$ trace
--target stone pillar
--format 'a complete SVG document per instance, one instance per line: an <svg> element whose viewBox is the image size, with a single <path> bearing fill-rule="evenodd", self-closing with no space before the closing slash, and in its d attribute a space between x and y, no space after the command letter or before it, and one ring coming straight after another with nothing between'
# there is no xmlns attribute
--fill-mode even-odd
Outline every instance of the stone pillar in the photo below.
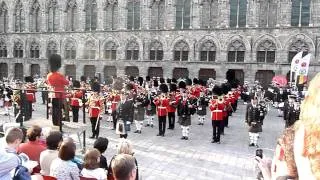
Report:
<svg viewBox="0 0 320 180"><path fill-rule="evenodd" d="M125 66L121 65L116 67L117 69L117 77L121 77L125 76Z"/></svg>
<svg viewBox="0 0 320 180"><path fill-rule="evenodd" d="M104 29L104 2L106 1L97 1L97 31L100 31Z"/></svg>
<svg viewBox="0 0 320 180"><path fill-rule="evenodd" d="M10 12L12 13L8 13L8 23L7 23L8 25L7 32L14 32L14 17L15 17L12 12L13 12L14 12L14 5L13 7L9 6L8 8L8 12Z"/></svg>
<svg viewBox="0 0 320 180"><path fill-rule="evenodd" d="M23 6L25 14L24 19L25 24L24 25L24 32L30 32L30 11L29 6L28 4L24 4Z"/></svg>
<svg viewBox="0 0 320 180"><path fill-rule="evenodd" d="M310 4L311 12L310 10L311 15L310 20L310 25L315 26L315 27L320 26L320 1L313 1L309 2L312 4Z"/></svg>
<svg viewBox="0 0 320 180"><path fill-rule="evenodd" d="M165 25L166 29L174 29L175 27L175 16L176 12L175 5L175 0L169 0L167 1L166 18Z"/></svg>
<svg viewBox="0 0 320 180"><path fill-rule="evenodd" d="M13 76L14 78L14 67L15 63L11 62L9 62L8 65L8 77L10 80Z"/></svg>
<svg viewBox="0 0 320 180"><path fill-rule="evenodd" d="M48 30L48 23L47 18L48 20L48 14L46 10L41 10L41 7L40 9L40 15L38 16L40 16L39 20L40 18L39 22L40 26L40 30L38 31L43 32L47 32Z"/></svg>
<svg viewBox="0 0 320 180"><path fill-rule="evenodd" d="M30 76L31 74L30 65L31 67L30 63L27 63L26 60L24 64L23 62L23 72L24 70L23 75L26 76Z"/></svg>
<svg viewBox="0 0 320 180"><path fill-rule="evenodd" d="M150 28L148 26L149 22L148 24L150 16L148 14L148 10L150 9L149 6L149 2L147 1L140 1L140 29L146 29Z"/></svg>
<svg viewBox="0 0 320 180"><path fill-rule="evenodd" d="M58 6L58 10L59 14L58 13L59 18L59 22L58 31L60 31L60 32L65 30L65 22L64 24L65 21L64 20L66 19L64 11L64 8L59 8Z"/></svg>
<svg viewBox="0 0 320 180"><path fill-rule="evenodd" d="M256 27L258 26L257 17L260 15L258 14L257 13L257 7L258 9L257 1L249 0L247 3L247 16L246 14L247 22L246 27Z"/></svg>
<svg viewBox="0 0 320 180"><path fill-rule="evenodd" d="M219 81L224 81L222 80L226 79L226 72L227 72L226 68L223 67L225 67L224 64L225 63L221 64L221 67L223 68L217 68L215 69L216 73L216 80Z"/></svg>
<svg viewBox="0 0 320 180"><path fill-rule="evenodd" d="M279 8L280 14L280 26L290 26L291 24L291 15L292 1L290 0L284 0L279 2L280 6L280 10Z"/></svg>
<svg viewBox="0 0 320 180"><path fill-rule="evenodd" d="M192 18L191 17L192 22L191 22L193 30L194 29L199 29L200 27L200 11L201 9L199 0L193 0L192 6L190 7L192 7L192 11L190 12L192 12L191 16Z"/></svg>
<svg viewBox="0 0 320 180"><path fill-rule="evenodd" d="M141 66L139 67L138 65L139 71L139 76L144 77L146 77L148 75L148 71L149 67L147 66Z"/></svg>
<svg viewBox="0 0 320 180"><path fill-rule="evenodd" d="M84 75L84 65L82 63L78 63L76 66L76 74L77 78L75 79L80 79L80 77Z"/></svg>
<svg viewBox="0 0 320 180"><path fill-rule="evenodd" d="M175 69L171 66L167 64L169 63L165 63L165 65L164 63L162 67L163 69L163 76L168 78L172 78L173 76L173 69Z"/></svg>
<svg viewBox="0 0 320 180"><path fill-rule="evenodd" d="M228 52L227 49L221 49L220 53L217 53L217 56L216 61L219 62L227 62L227 56Z"/></svg>
<svg viewBox="0 0 320 180"><path fill-rule="evenodd" d="M77 10L78 10L78 15L80 16L76 17L79 19L77 19L79 23L78 24L77 30L82 31L86 30L85 29L85 17L86 13L84 8L85 4L86 3L79 3Z"/></svg>
<svg viewBox="0 0 320 180"><path fill-rule="evenodd" d="M119 0L118 7L119 8L118 11L119 11L118 14L119 18L117 19L119 20L118 23L119 27L118 28L119 30L123 30L126 29L127 12L127 4L125 0Z"/></svg>
<svg viewBox="0 0 320 180"><path fill-rule="evenodd" d="M219 3L218 8L219 6L219 20L218 27L225 28L229 27L230 15L230 6L229 1L225 0L221 0L217 3Z"/></svg>

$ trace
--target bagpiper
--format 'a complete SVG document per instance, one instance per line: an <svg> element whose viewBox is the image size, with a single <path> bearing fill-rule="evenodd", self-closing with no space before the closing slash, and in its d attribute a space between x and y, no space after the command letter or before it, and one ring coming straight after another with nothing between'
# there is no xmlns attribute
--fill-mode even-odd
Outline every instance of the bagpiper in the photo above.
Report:
<svg viewBox="0 0 320 180"><path fill-rule="evenodd" d="M158 86L158 82L159 81L155 80L153 81L153 85L149 87L149 90L147 87L148 94L147 96L149 104L147 105L146 110L147 122L146 126L151 126L153 129L154 124L154 120L156 113L156 105L154 104L154 100L157 95L158 91L157 92Z"/></svg>
<svg viewBox="0 0 320 180"><path fill-rule="evenodd" d="M198 125L204 125L205 120L207 112L208 100L205 96L205 92L203 91L201 91L200 94L200 96L197 101L197 107L198 121L199 121Z"/></svg>
<svg viewBox="0 0 320 180"><path fill-rule="evenodd" d="M299 120L300 112L300 106L298 100L297 102L297 97L293 95L289 95L288 97L288 101L289 102L285 103L284 110L284 115L285 127L287 128L291 126L298 120Z"/></svg>
<svg viewBox="0 0 320 180"><path fill-rule="evenodd" d="M167 107L169 104L169 99L167 98L168 86L165 84L161 84L160 87L161 93L158 97L154 99L154 104L155 104L157 108L157 112L159 125L159 133L156 135L164 137L165 136L166 122L166 118L168 113L167 112Z"/></svg>
<svg viewBox="0 0 320 180"><path fill-rule="evenodd" d="M260 112L258 106L258 101L255 97L254 99L252 99L250 104L247 105L245 120L245 121L249 127L248 132L249 130L249 139L250 141L249 146L254 146L258 147L258 142L259 132L261 132L262 126L260 120Z"/></svg>
<svg viewBox="0 0 320 180"><path fill-rule="evenodd" d="M129 99L128 98L128 92L123 92L121 95L121 100L118 104L117 111L117 120L116 133L120 135L120 138L127 138L128 134L129 133L127 133L129 129L128 126L130 126L129 121L131 112L130 114L130 112L133 107L133 101Z"/></svg>
<svg viewBox="0 0 320 180"><path fill-rule="evenodd" d="M141 134L141 132L143 124L145 112L145 108L147 107L149 103L148 99L144 93L145 92L139 92L139 93L135 100L134 105L134 118L136 127L136 131L133 133L137 133Z"/></svg>

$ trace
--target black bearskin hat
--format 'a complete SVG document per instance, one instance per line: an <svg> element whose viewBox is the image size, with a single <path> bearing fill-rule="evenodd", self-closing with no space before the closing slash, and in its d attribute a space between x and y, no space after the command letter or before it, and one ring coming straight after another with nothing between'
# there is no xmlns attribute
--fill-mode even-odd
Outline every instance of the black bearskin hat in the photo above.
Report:
<svg viewBox="0 0 320 180"><path fill-rule="evenodd" d="M230 87L229 83L223 83L221 86L221 87L223 94L227 94L231 89L231 85Z"/></svg>
<svg viewBox="0 0 320 180"><path fill-rule="evenodd" d="M206 86L206 84L207 84L205 80L201 79L199 79L199 84L202 86Z"/></svg>
<svg viewBox="0 0 320 180"><path fill-rule="evenodd" d="M87 78L85 77L87 76L81 76L80 79L80 81L85 82Z"/></svg>
<svg viewBox="0 0 320 180"><path fill-rule="evenodd" d="M223 93L222 88L220 86L216 85L215 85L212 90L212 92L214 95L221 96Z"/></svg>
<svg viewBox="0 0 320 180"><path fill-rule="evenodd" d="M49 65L49 68L50 72L55 72L59 70L61 66L61 56L57 54L53 54L49 57L48 61Z"/></svg>
<svg viewBox="0 0 320 180"><path fill-rule="evenodd" d="M172 83L177 83L177 82L176 78L172 78Z"/></svg>
<svg viewBox="0 0 320 180"><path fill-rule="evenodd" d="M158 81L156 80L153 81L153 86L156 87L160 86L159 85Z"/></svg>
<svg viewBox="0 0 320 180"><path fill-rule="evenodd" d="M100 84L97 82L93 82L91 86L91 90L94 92L100 92L100 88L101 88Z"/></svg>
<svg viewBox="0 0 320 180"><path fill-rule="evenodd" d="M196 78L193 79L193 84L199 84L199 80Z"/></svg>
<svg viewBox="0 0 320 180"><path fill-rule="evenodd" d="M33 83L34 81L33 77L31 76L26 76L25 78L25 82Z"/></svg>
<svg viewBox="0 0 320 180"><path fill-rule="evenodd" d="M146 81L149 82L151 80L150 76L146 76Z"/></svg>
<svg viewBox="0 0 320 180"><path fill-rule="evenodd" d="M186 79L186 85L191 86L192 84L192 83L191 79L187 78L189 79Z"/></svg>
<svg viewBox="0 0 320 180"><path fill-rule="evenodd" d="M130 81L134 81L134 77L132 76L130 76L129 79Z"/></svg>
<svg viewBox="0 0 320 180"><path fill-rule="evenodd" d="M166 81L169 85L171 83L171 79L169 78L168 77Z"/></svg>
<svg viewBox="0 0 320 180"><path fill-rule="evenodd" d="M76 80L74 80L73 83L73 88L80 88L80 82Z"/></svg>
<svg viewBox="0 0 320 180"><path fill-rule="evenodd" d="M170 92L175 92L177 89L177 85L176 84L172 84L171 82L170 87Z"/></svg>
<svg viewBox="0 0 320 180"><path fill-rule="evenodd" d="M166 83L165 82L164 78L160 78L160 84Z"/></svg>
<svg viewBox="0 0 320 180"><path fill-rule="evenodd" d="M123 88L123 80L120 78L116 78L115 80L114 78L113 85L113 89L116 90L121 91Z"/></svg>
<svg viewBox="0 0 320 180"><path fill-rule="evenodd" d="M184 81L180 81L178 85L180 89L186 89L186 83Z"/></svg>
<svg viewBox="0 0 320 180"><path fill-rule="evenodd" d="M142 86L143 82L143 78L142 77L138 77L138 81L140 86Z"/></svg>
<svg viewBox="0 0 320 180"><path fill-rule="evenodd" d="M125 87L126 90L131 91L133 88L134 90L134 85L131 83L127 83Z"/></svg>
<svg viewBox="0 0 320 180"><path fill-rule="evenodd" d="M161 84L159 88L162 93L167 93L168 91L168 86L165 84Z"/></svg>

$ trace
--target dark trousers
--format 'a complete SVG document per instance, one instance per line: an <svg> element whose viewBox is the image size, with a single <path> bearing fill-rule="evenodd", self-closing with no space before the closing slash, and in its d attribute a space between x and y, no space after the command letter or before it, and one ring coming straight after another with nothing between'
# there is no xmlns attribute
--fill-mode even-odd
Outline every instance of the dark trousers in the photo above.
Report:
<svg viewBox="0 0 320 180"><path fill-rule="evenodd" d="M160 135L164 135L165 134L166 122L166 116L158 116L159 126L159 133Z"/></svg>
<svg viewBox="0 0 320 180"><path fill-rule="evenodd" d="M116 115L116 111L112 111L112 115L111 113L113 121L113 128L116 129L117 120Z"/></svg>
<svg viewBox="0 0 320 180"><path fill-rule="evenodd" d="M170 129L174 129L175 125L175 112L168 112L169 127Z"/></svg>
<svg viewBox="0 0 320 180"><path fill-rule="evenodd" d="M120 134L120 138L125 138L126 139L127 138L127 134Z"/></svg>
<svg viewBox="0 0 320 180"><path fill-rule="evenodd" d="M61 121L62 121L62 111L63 103L63 99L55 98L53 98L52 101L52 119L53 125L58 126L59 126Z"/></svg>
<svg viewBox="0 0 320 180"><path fill-rule="evenodd" d="M226 116L223 121L224 121L223 124L224 126L222 127L228 127L229 117L230 116Z"/></svg>
<svg viewBox="0 0 320 180"><path fill-rule="evenodd" d="M43 104L45 104L48 98L48 92L44 91L43 90L42 94L41 98L42 96L42 100Z"/></svg>
<svg viewBox="0 0 320 180"><path fill-rule="evenodd" d="M90 117L91 124L92 128L92 136L98 138L99 134L100 126L100 121L96 118L98 117ZM96 123L98 123L97 125L97 129L96 127Z"/></svg>
<svg viewBox="0 0 320 180"><path fill-rule="evenodd" d="M32 102L28 101L26 101L25 108L25 120L30 120L32 117Z"/></svg>
<svg viewBox="0 0 320 180"><path fill-rule="evenodd" d="M78 122L79 116L79 106L72 106L73 120L73 122Z"/></svg>
<svg viewBox="0 0 320 180"><path fill-rule="evenodd" d="M217 142L220 142L220 136L222 129L223 125L223 121L221 120L212 120L213 134L213 140Z"/></svg>

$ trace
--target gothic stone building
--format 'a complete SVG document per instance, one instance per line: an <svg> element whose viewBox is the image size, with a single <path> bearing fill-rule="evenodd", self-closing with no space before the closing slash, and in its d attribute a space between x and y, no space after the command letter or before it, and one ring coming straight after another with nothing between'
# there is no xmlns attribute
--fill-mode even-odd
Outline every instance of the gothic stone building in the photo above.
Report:
<svg viewBox="0 0 320 180"><path fill-rule="evenodd" d="M47 57L53 53L60 53L63 58L62 72L77 79L83 75L89 77L99 75L102 81L108 81L113 75L153 76L169 78L190 77L225 79L237 79L241 82L258 80L265 84L269 83L272 77L279 74L287 74L290 69L290 61L297 52L312 53L312 59L309 76L313 77L319 70L320 40L320 0L315 0L1 0L0 5L0 77L10 77L21 79L28 75L45 75L47 71Z"/></svg>

